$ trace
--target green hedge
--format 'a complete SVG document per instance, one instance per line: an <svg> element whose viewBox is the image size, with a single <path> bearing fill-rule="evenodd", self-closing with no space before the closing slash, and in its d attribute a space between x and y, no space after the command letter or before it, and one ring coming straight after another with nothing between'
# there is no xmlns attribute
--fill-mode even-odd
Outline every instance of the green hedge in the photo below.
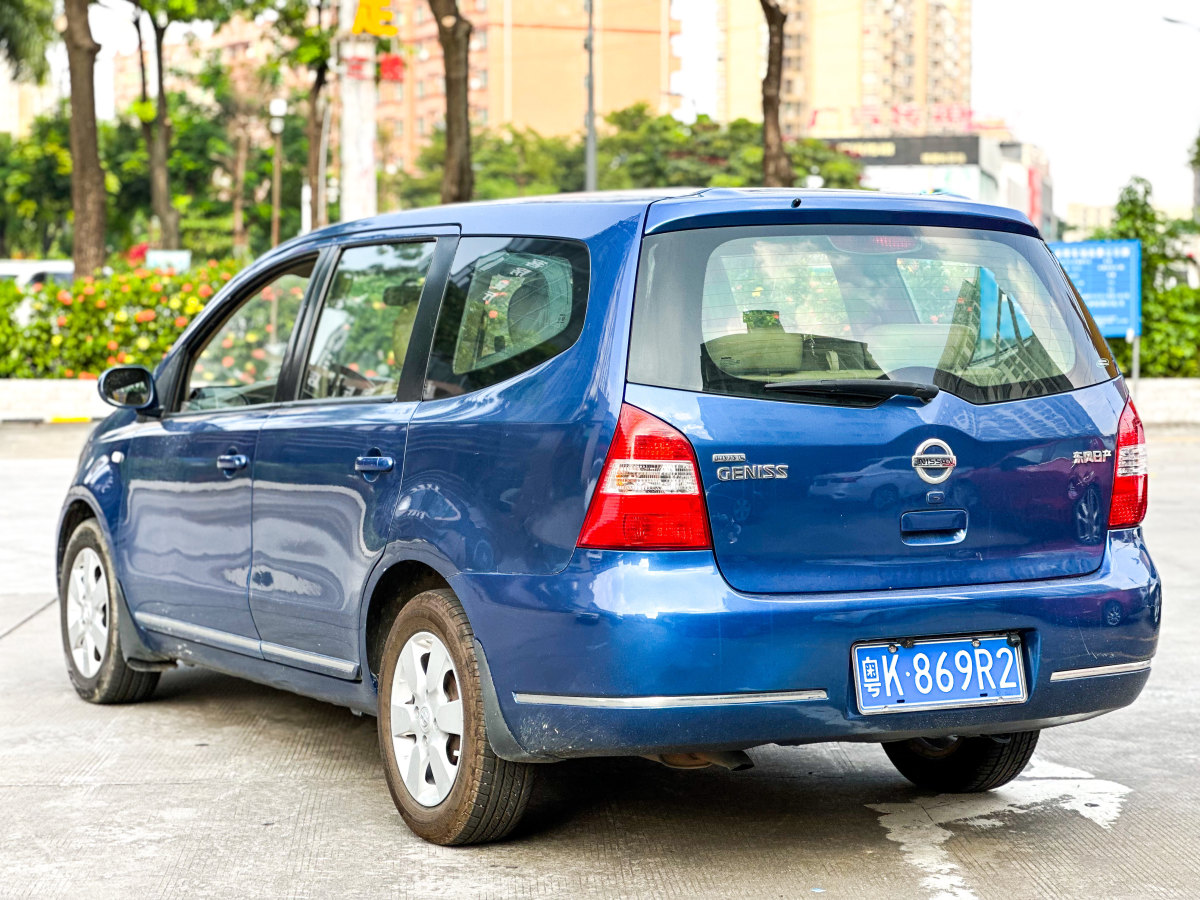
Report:
<svg viewBox="0 0 1200 900"><path fill-rule="evenodd" d="M0 377L61 378L94 378L108 366L129 363L154 367L208 300L240 268L238 263L212 260L186 273L141 268L101 278L85 278L66 288L53 285L33 285L23 292L10 282L0 283Z"/></svg>

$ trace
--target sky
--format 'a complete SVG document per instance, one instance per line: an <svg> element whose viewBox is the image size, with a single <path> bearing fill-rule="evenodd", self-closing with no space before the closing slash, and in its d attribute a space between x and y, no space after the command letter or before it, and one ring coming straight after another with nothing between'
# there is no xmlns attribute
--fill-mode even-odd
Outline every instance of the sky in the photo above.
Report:
<svg viewBox="0 0 1200 900"><path fill-rule="evenodd" d="M1181 212L1192 204L1192 176L1186 160L1200 130L1200 3L1183 0L973 0L973 107L977 117L1005 119L1018 139L1041 146L1049 156L1057 211L1063 215L1071 202L1111 206L1130 177L1139 174L1152 182L1156 205ZM1164 15L1195 23L1196 29L1165 23Z"/></svg>

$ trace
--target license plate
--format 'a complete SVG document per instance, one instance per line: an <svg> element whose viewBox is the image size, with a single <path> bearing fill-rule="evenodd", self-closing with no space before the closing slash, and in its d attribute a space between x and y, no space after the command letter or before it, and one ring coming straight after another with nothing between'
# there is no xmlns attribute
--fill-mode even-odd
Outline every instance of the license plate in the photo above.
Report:
<svg viewBox="0 0 1200 900"><path fill-rule="evenodd" d="M934 708L972 707L1024 702L1027 698L1021 648L1012 646L1006 634L973 637L920 639L912 641L882 641L857 644L852 649L858 707L863 714L900 712Z"/></svg>

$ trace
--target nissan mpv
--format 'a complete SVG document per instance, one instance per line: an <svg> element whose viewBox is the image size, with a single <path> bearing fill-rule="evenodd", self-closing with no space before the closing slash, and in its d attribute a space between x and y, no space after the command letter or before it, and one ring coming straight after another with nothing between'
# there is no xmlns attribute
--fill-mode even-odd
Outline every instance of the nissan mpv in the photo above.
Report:
<svg viewBox="0 0 1200 900"><path fill-rule="evenodd" d="M1108 347L1036 229L1018 212L947 197L848 192L710 189L697 191L571 196L415 210L327 228L286 243L239 273L191 324L154 373L128 365L104 372L99 391L118 410L94 430L61 513L57 546L63 646L75 690L94 703L145 699L164 670L183 662L245 677L376 716L386 780L402 817L421 838L450 845L500 839L518 823L540 765L579 756L642 755L679 767L746 766L750 747L833 741L879 742L901 774L928 791L970 792L996 788L1023 770L1042 731L1130 705L1146 683L1159 632L1161 587L1140 530L1148 499L1144 430Z"/></svg>

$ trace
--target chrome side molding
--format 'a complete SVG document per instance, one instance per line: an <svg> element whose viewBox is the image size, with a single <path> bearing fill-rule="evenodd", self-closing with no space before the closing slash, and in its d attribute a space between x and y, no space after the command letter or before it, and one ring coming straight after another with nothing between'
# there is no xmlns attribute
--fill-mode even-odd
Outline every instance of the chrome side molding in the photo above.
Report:
<svg viewBox="0 0 1200 900"><path fill-rule="evenodd" d="M824 689L747 693L613 697L598 697L528 693L513 693L514 702L525 704L537 704L610 709L663 709L713 706L717 707L739 705L790 702L803 702L825 700L829 697Z"/></svg>
<svg viewBox="0 0 1200 900"><path fill-rule="evenodd" d="M247 637L151 613L135 613L133 617L138 625L147 630L227 651L346 680L357 680L361 668L355 662Z"/></svg>

